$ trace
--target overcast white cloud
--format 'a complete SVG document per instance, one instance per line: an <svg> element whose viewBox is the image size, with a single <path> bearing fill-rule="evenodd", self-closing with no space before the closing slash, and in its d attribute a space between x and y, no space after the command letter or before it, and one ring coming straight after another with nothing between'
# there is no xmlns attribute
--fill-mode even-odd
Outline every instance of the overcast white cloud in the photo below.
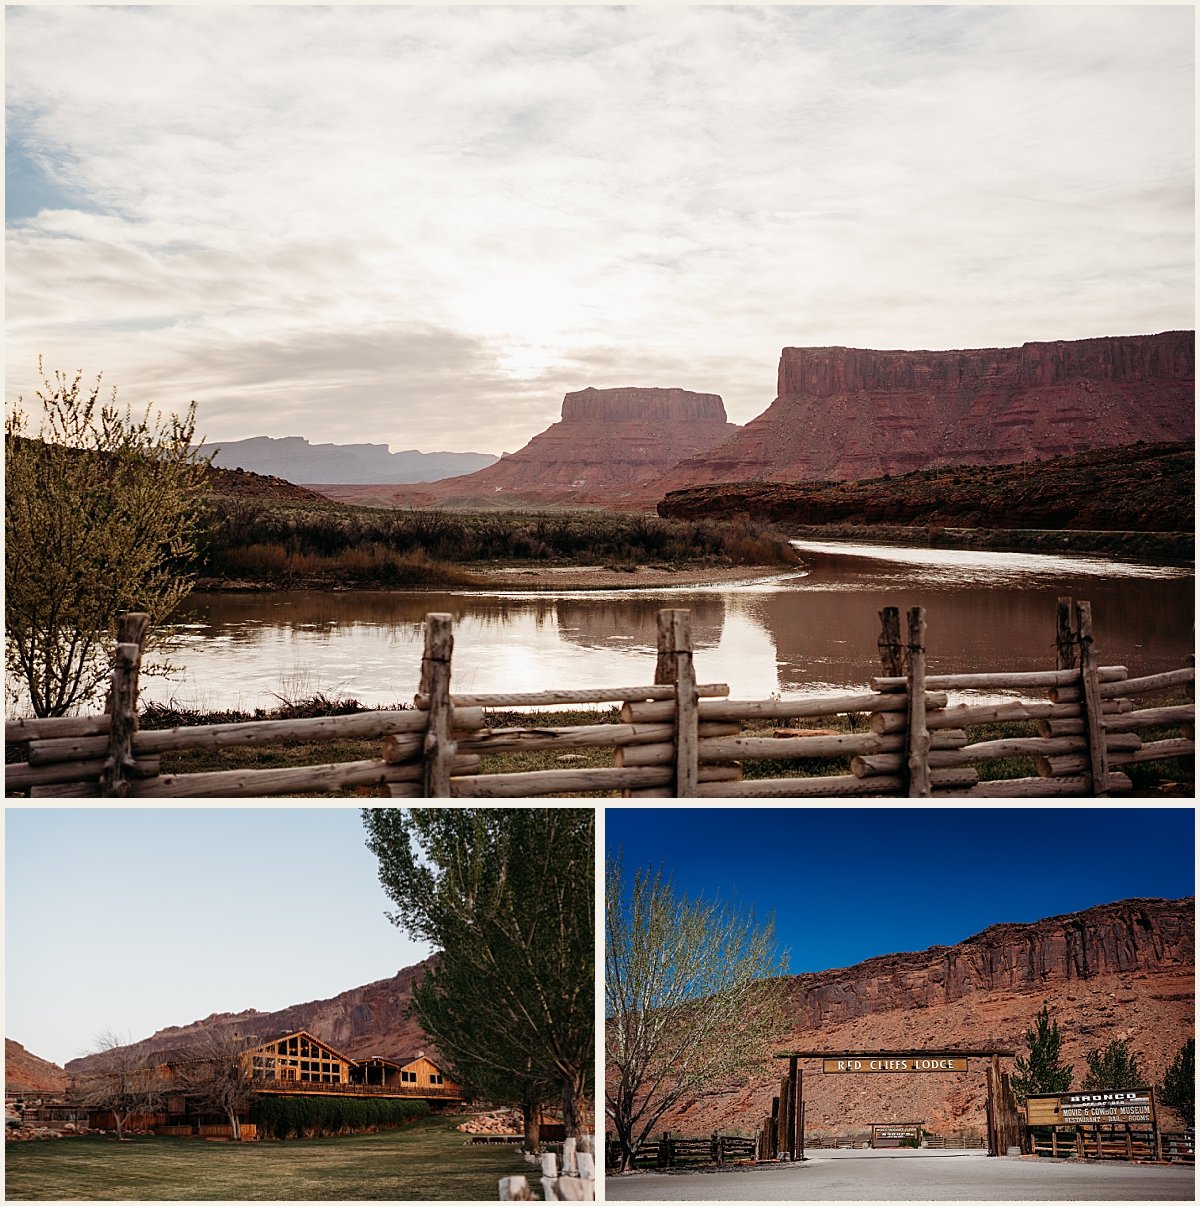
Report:
<svg viewBox="0 0 1200 1206"><path fill-rule="evenodd" d="M210 440L299 433L315 440L388 442L394 448L511 451L557 418L563 392L588 386L657 385L721 392L733 421L746 422L772 401L779 350L788 345L949 348L1193 327L1194 15L1191 6L1165 7L150 7L6 8L7 395L32 394L38 354L52 367L102 371L129 402L200 403L200 428Z"/></svg>

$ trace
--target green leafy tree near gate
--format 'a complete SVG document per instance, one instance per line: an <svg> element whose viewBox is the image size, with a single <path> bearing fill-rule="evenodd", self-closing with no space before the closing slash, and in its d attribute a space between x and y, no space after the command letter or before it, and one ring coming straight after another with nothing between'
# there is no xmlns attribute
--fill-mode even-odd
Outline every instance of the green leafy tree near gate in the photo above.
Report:
<svg viewBox="0 0 1200 1206"><path fill-rule="evenodd" d="M469 1082L474 1073L485 1092L509 1083L508 1103L525 1106L544 1097L548 1083L558 1090L567 1134L578 1137L583 1131L594 1083L595 1005L594 810L558 807L506 809L461 808L364 809L368 848L379 858L381 884L398 909L389 919L440 950L434 969L413 989L414 1015L456 1073Z"/></svg>
<svg viewBox="0 0 1200 1206"><path fill-rule="evenodd" d="M1088 1070L1080 1087L1086 1091L1105 1089L1130 1089L1144 1087L1147 1079L1139 1066L1137 1058L1129 1049L1128 1040L1112 1040L1104 1049L1094 1049L1086 1055Z"/></svg>
<svg viewBox="0 0 1200 1206"><path fill-rule="evenodd" d="M139 418L116 405L116 390L107 404L100 399L100 377L90 389L58 371L37 393L42 419L34 436L21 398L5 415L5 579L6 667L27 692L34 716L62 716L100 696L106 685L117 616L123 609L148 612L153 630L191 588L189 568L195 536L196 503L202 491L206 464L194 447L195 403L182 416L145 413Z"/></svg>
<svg viewBox="0 0 1200 1206"><path fill-rule="evenodd" d="M1194 1036L1180 1048L1158 1087L1158 1099L1179 1114L1189 1128L1193 1128L1195 1123L1195 1042Z"/></svg>
<svg viewBox="0 0 1200 1206"><path fill-rule="evenodd" d="M1048 1007L1045 1003L1036 1017L1034 1027L1025 1031L1025 1041L1029 1051L1028 1057L1017 1055L1011 1085L1019 1103L1031 1094L1067 1092L1070 1088L1073 1065L1062 1065L1061 1056L1062 1039L1056 1021L1051 1020Z"/></svg>
<svg viewBox="0 0 1200 1206"><path fill-rule="evenodd" d="M607 1089L605 1106L619 1145L619 1168L626 1171L660 1119L684 1098L728 1080L769 1057L769 1045L784 1029L783 995L778 977L786 970L786 957L777 954L773 920L757 925L752 914L723 904L677 896L662 874L640 869L627 887L619 856L607 863L605 980Z"/></svg>

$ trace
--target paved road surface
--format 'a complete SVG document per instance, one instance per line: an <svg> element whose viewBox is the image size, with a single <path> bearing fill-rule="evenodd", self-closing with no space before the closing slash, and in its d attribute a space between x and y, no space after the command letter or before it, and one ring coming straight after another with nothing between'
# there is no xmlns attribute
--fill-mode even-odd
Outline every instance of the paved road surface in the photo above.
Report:
<svg viewBox="0 0 1200 1206"><path fill-rule="evenodd" d="M981 1153L953 1151L892 1151L816 1151L803 1164L762 1166L731 1170L672 1173L640 1173L606 1177L604 1194L607 1201L994 1201L1195 1201L1195 1176L1193 1166L1141 1166L1112 1161L1089 1163L1020 1157L988 1158Z"/></svg>

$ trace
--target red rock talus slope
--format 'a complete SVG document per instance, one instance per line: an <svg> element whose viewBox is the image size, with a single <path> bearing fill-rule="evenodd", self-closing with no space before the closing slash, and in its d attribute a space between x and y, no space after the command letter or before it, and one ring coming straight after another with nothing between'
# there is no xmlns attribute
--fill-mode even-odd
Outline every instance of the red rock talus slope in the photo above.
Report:
<svg viewBox="0 0 1200 1206"><path fill-rule="evenodd" d="M404 490L381 487L317 487L336 501L412 506L455 505L507 507L534 505L599 505L620 508L652 507L662 495L661 481L664 473L681 460L701 454L728 439L738 428L727 420L721 396L675 388L590 388L564 395L561 421L534 437L525 447L480 472Z"/></svg>
<svg viewBox="0 0 1200 1206"><path fill-rule="evenodd" d="M778 396L768 409L721 446L679 464L663 481L663 491L716 482L810 480L854 480L954 464L1003 464L1137 442L1186 440L1194 438L1194 332L1167 332L1162 334L1026 344L1018 348L950 351L878 351L839 347L783 349L778 369Z"/></svg>
<svg viewBox="0 0 1200 1206"><path fill-rule="evenodd" d="M19 1042L5 1038L5 1079L6 1093L21 1093L32 1091L40 1093L57 1093L66 1087L69 1078L64 1069L27 1051Z"/></svg>
<svg viewBox="0 0 1200 1206"><path fill-rule="evenodd" d="M1158 1083L1180 1046L1195 1033L1194 900L1129 899L1029 924L998 924L954 946L874 958L852 967L789 977L785 986L793 1025L778 1038L776 1050L908 1050L924 1048L1006 1049L1027 1055L1024 1034L1045 1001L1064 1038L1064 1060L1074 1066L1074 1088L1086 1072L1086 1052L1126 1038L1151 1082ZM816 1060L807 1060L804 1087L809 1132L848 1133L871 1122L924 1120L929 1128L942 1131L985 1126L985 1061L972 1061L968 1073L887 1075L825 1075ZM786 1062L775 1059L687 1103L668 1122L672 1129L703 1134L720 1125L755 1126L768 1111Z"/></svg>
<svg viewBox="0 0 1200 1206"><path fill-rule="evenodd" d="M414 1020L407 1016L413 985L421 979L429 961L399 971L396 976L347 991L329 999L291 1006L274 1012L260 1012L252 1009L237 1013L216 1014L190 1024L164 1028L148 1038L130 1045L150 1064L156 1053L181 1050L197 1042L205 1031L235 1025L242 1035L268 1036L284 1031L305 1029L344 1054L357 1058L376 1056L392 1059L411 1056L420 1049L433 1054L434 1047ZM67 1062L66 1070L75 1075L86 1068L90 1056Z"/></svg>

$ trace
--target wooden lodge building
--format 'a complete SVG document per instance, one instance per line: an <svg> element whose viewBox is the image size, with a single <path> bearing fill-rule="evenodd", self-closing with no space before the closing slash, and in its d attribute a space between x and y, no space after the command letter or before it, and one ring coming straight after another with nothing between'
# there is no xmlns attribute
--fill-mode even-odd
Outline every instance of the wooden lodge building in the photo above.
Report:
<svg viewBox="0 0 1200 1206"><path fill-rule="evenodd" d="M355 1060L305 1030L281 1033L246 1049L240 1057L255 1095L300 1096L335 1094L344 1097L422 1099L434 1104L464 1101L464 1090L422 1051L410 1058L395 1060L374 1056ZM200 1062L194 1050L185 1049L161 1054L150 1072L162 1085L160 1110L152 1115L138 1115L130 1125L162 1134L215 1136L229 1133L230 1127L219 1118L201 1110L189 1096L186 1085L190 1068ZM113 1126L112 1114L106 1110L91 1110L89 1120L91 1126L108 1130ZM251 1137L255 1130L247 1122L242 1129Z"/></svg>
<svg viewBox="0 0 1200 1206"><path fill-rule="evenodd" d="M296 1031L277 1036L247 1050L242 1057L259 1093L303 1094L329 1092L361 1096L463 1100L463 1090L422 1052L406 1060L397 1061L375 1056L356 1060L342 1054L306 1031Z"/></svg>

